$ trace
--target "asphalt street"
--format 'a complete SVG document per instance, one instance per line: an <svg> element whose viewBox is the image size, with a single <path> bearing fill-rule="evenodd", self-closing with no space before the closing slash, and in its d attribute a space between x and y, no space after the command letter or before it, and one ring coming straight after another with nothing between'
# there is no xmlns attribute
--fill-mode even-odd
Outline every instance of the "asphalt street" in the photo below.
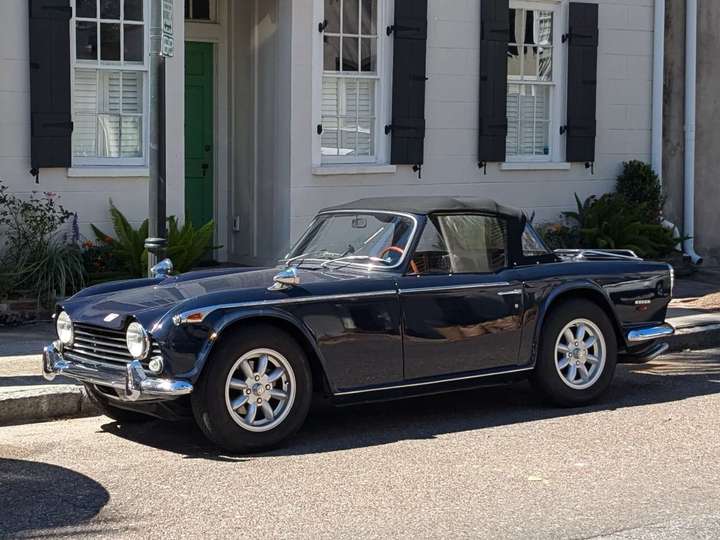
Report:
<svg viewBox="0 0 720 540"><path fill-rule="evenodd" d="M257 456L233 456L217 452L191 423L151 423L124 426L100 417L0 428L0 536L61 536L229 538L458 537L491 538L720 538L720 350L679 353L645 366L620 367L610 394L593 407L571 410L553 408L541 402L526 384L389 403L338 409L316 406L302 431L283 449Z"/></svg>

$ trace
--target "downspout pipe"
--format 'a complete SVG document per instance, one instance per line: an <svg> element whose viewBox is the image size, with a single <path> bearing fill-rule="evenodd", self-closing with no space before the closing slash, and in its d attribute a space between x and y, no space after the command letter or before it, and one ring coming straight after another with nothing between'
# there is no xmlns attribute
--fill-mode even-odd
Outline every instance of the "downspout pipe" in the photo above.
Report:
<svg viewBox="0 0 720 540"><path fill-rule="evenodd" d="M660 178L662 182L663 148L663 111L664 89L664 56L665 34L665 6L666 0L655 0L654 25L654 51L653 74L652 103L652 135L651 164L652 168Z"/></svg>
<svg viewBox="0 0 720 540"><path fill-rule="evenodd" d="M684 234L687 238L683 242L684 252L691 260L693 264L700 265L703 261L702 257L695 252L694 241L695 185L696 102L697 66L697 0L686 0L686 35L685 58L685 137L684 160Z"/></svg>

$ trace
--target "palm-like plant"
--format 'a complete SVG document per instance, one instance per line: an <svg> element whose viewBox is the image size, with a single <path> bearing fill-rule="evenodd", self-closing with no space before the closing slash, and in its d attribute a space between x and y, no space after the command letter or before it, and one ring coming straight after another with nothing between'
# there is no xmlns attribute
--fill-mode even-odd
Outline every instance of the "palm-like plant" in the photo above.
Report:
<svg viewBox="0 0 720 540"><path fill-rule="evenodd" d="M197 230L188 220L180 228L176 216L169 216L168 221L168 244L167 255L173 262L174 267L177 272L182 273L189 270L207 255L209 250L216 249L212 245L214 230L214 221L210 221Z"/></svg>
<svg viewBox="0 0 720 540"><path fill-rule="evenodd" d="M144 243L148 235L148 219L144 220L138 229L134 229L124 215L116 208L111 199L110 204L110 212L114 230L115 238L105 233L93 224L91 227L99 242L112 246L117 258L122 261L130 277L142 277L145 273L146 266L143 262L145 251Z"/></svg>

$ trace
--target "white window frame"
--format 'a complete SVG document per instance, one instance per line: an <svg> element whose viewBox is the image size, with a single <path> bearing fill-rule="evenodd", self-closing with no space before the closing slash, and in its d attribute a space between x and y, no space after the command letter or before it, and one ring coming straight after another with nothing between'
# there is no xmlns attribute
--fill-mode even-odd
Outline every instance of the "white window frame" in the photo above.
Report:
<svg viewBox="0 0 720 540"><path fill-rule="evenodd" d="M560 127L566 124L566 102L567 72L566 68L567 56L567 47L562 42L562 36L567 25L568 5L566 1L560 0L510 0L509 9L523 9L553 11L553 34L552 45L553 49L552 64L552 83L538 81L527 84L551 86L550 107L549 137L550 151L548 155L526 155L506 156L506 163L524 163L531 164L560 163L564 162L565 148L563 142L565 135L560 135ZM513 81L508 74L508 84L518 84L520 81Z"/></svg>
<svg viewBox="0 0 720 540"><path fill-rule="evenodd" d="M153 0L143 0L144 52L144 63L117 61L101 61L100 30L98 26L97 48L98 54L97 60L80 60L76 58L76 22L81 21L104 23L118 23L115 19L86 18L76 17L76 0L72 0L73 17L70 22L71 86L71 99L73 120L75 116L75 73L77 69L92 69L100 71L128 71L141 73L143 86L142 119L143 128L142 157L80 157L72 156L72 167L95 167L99 166L128 167L138 167L147 166L148 162L149 138L149 74L150 64L149 60L151 15L150 4ZM124 0L118 0L120 4L120 20L124 20ZM124 51L124 33L121 27L120 38L120 50ZM98 10L100 4L98 0Z"/></svg>
<svg viewBox="0 0 720 540"><path fill-rule="evenodd" d="M209 0L209 19L196 19L189 17L187 13L184 13L184 18L186 22L196 23L201 24L214 24L218 23L217 16L217 0ZM188 0L190 4L190 13L192 13L192 7L194 0ZM183 12L184 10L184 0L177 0L183 2Z"/></svg>
<svg viewBox="0 0 720 540"><path fill-rule="evenodd" d="M377 81L375 87L374 156L322 156L321 140L322 135L317 133L316 127L322 124L322 97L324 70L324 32L319 32L316 24L312 30L314 35L313 40L312 93L313 125L312 163L314 167L331 167L341 165L385 165L389 162L390 152L390 136L385 134L385 126L391 124L392 72L393 37L387 35L386 28L391 25L394 15L394 0L378 0L377 33L377 74L373 75L333 72L338 78L370 78ZM313 8L314 20L319 23L324 20L324 0L314 0Z"/></svg>

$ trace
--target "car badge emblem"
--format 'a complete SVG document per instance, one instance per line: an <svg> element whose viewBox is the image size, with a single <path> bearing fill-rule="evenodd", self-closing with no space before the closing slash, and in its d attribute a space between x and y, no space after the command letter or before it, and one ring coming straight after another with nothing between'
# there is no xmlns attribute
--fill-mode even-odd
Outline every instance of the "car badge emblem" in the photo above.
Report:
<svg viewBox="0 0 720 540"><path fill-rule="evenodd" d="M104 322L111 322L118 318L119 316L119 314L115 313L110 313L104 318Z"/></svg>

